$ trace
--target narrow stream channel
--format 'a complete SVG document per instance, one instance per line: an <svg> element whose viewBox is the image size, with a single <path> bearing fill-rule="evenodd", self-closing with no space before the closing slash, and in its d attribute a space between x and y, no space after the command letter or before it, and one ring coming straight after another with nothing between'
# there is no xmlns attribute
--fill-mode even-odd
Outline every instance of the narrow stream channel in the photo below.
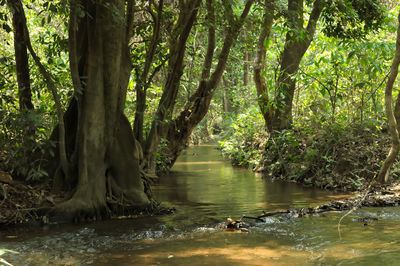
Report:
<svg viewBox="0 0 400 266"><path fill-rule="evenodd" d="M319 216L300 218L291 218L286 216L270 217L264 223L251 221L248 233L225 232L219 225L229 217L238 218L243 215L259 215L264 211L315 206L333 199L339 199L345 196L314 189L302 187L296 184L265 180L249 170L234 168L223 159L213 145L202 145L188 148L175 165L170 175L162 178L159 184L154 187L154 194L165 206L176 206L177 213L169 216L141 218L130 220L117 220L75 225L61 225L41 228L17 229L0 233L0 247L20 252L19 254L7 253L0 257L15 265L151 265L155 264L174 265L231 265L239 263L245 265L400 265L400 210L396 208L363 208L347 216L342 222L340 239L337 226L339 220L344 213L326 213ZM357 220L363 217L377 218L365 224Z"/></svg>

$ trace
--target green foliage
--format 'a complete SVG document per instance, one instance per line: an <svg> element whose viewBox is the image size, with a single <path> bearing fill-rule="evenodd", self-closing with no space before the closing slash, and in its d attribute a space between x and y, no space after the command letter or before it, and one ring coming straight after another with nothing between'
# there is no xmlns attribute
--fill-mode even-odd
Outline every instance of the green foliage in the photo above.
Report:
<svg viewBox="0 0 400 266"><path fill-rule="evenodd" d="M223 155L231 160L234 165L250 167L251 168L256 168L260 160L265 143L265 139L266 135L261 115L256 107L253 107L243 114L239 114L234 120L231 126L231 131L233 134L228 136L224 141L220 141L221 150Z"/></svg>
<svg viewBox="0 0 400 266"><path fill-rule="evenodd" d="M38 111L28 111L13 113L3 111L5 110L0 110L0 119L1 123L0 134L0 147L2 147L0 153L4 160L2 163L4 168L18 178L36 181L41 180L47 176L47 173L41 168L44 162L44 155L50 151L50 149L54 147L54 143L48 139L47 130L48 126L45 126L45 116Z"/></svg>
<svg viewBox="0 0 400 266"><path fill-rule="evenodd" d="M286 130L282 132L274 138L268 141L263 158L263 166L266 176L292 181L315 186L327 189L350 190L356 190L368 185L374 179L382 161L385 157L390 144L386 136L382 136L383 133L367 124L361 124L343 127L335 125L325 125L324 128L316 131L304 130L301 128L296 128L292 130ZM393 174L398 175L398 169L396 169Z"/></svg>
<svg viewBox="0 0 400 266"><path fill-rule="evenodd" d="M282 148L281 152L275 151L276 158L270 164L282 170L283 164L279 158L284 158L296 165L301 177L309 183L315 182L308 174L312 172L322 175L340 161L334 151L327 152L326 148L345 133L345 129L356 122L377 129L376 137L385 124L383 99L385 82L394 52L394 34L397 28L396 19L398 9L384 10L377 0L357 0L347 1L328 1L312 43L302 60L296 79L297 84L293 108L294 127L299 131L283 131L273 142L267 142L263 119L258 110L256 93L252 79L252 71L263 8L263 1L256 1L245 24L244 29L232 49L220 87L216 90L206 119L195 129L192 143L198 143L214 134L222 133L221 147L223 154L237 165L257 167L265 149ZM42 161L41 156L53 143L45 141L55 123L55 111L52 96L46 91L43 79L30 57L29 61L34 105L37 111L30 113L19 113L10 13L2 4L0 11L0 84L1 127L0 134L1 153L7 157L7 167L19 176L30 179L40 179L46 175L41 169ZM52 73L65 107L73 93L69 72L68 43L68 1L51 1L31 0L23 2L33 45L46 68ZM175 4L164 4L160 34L149 73L153 78L148 85L144 126L144 136L148 132L164 88L169 52L169 41L178 36L171 36L179 13ZM189 36L186 48L185 61L175 108L169 119L174 118L185 105L197 87L206 53L209 21L207 19L205 5L201 5L195 25ZM129 85L125 112L133 122L136 103L136 93L134 89L138 83L151 42L153 30L153 17L157 11L154 6L149 7L149 1L136 1L134 33L130 42L133 69ZM267 45L265 77L270 99L274 98L282 51L290 24L286 22L287 14L287 1L276 1L275 19L270 38ZM223 9L222 1L216 1L216 45L214 59L220 55L227 24ZM163 139L156 156L159 166L171 164L169 156L165 152L166 143ZM233 1L232 8L236 16L241 12L244 1ZM305 1L305 10L309 15L313 1ZM360 182L358 174L350 177L356 187ZM315 143L308 145L307 135L313 136ZM317 170L317 164L324 165L324 170ZM322 138L315 132L324 132ZM249 78L245 80L245 71ZM377 147L375 141L372 146Z"/></svg>
<svg viewBox="0 0 400 266"><path fill-rule="evenodd" d="M11 172L15 178L33 180L43 180L48 174L43 170L44 156L55 145L48 139L51 131L56 123L55 107L52 96L46 88L46 84L31 56L29 56L29 65L32 95L32 101L36 110L30 111L20 111L18 101L18 91L16 79L16 70L12 35L0 29L0 63L0 145L1 163L0 168ZM69 68L67 29L68 23L66 17L68 6L65 1L23 1L24 8L33 48L41 59L42 63L51 74L58 87L63 106L66 106L73 93L70 77ZM11 15L5 6L0 6L0 23L7 23L11 26Z"/></svg>
<svg viewBox="0 0 400 266"><path fill-rule="evenodd" d="M331 37L346 38L364 38L370 30L376 30L381 27L385 17L385 11L380 1L372 0L354 0L348 1L337 0L333 1L328 1L329 3L324 9L322 15L322 20L324 24L323 32Z"/></svg>
<svg viewBox="0 0 400 266"><path fill-rule="evenodd" d="M162 138L159 145L157 153L155 154L156 158L156 172L158 176L166 174L169 170L171 168L169 168L172 162L172 158L168 153L167 144L168 146L168 140L164 138Z"/></svg>
<svg viewBox="0 0 400 266"><path fill-rule="evenodd" d="M295 122L299 125L309 124L315 127L336 123L347 125L357 122L362 123L369 121L377 125L384 115L383 97L385 80L390 68L391 60L394 49L393 45L384 34L380 33L370 37L368 41L355 40L351 41L341 41L318 34L308 51L301 66L297 79L299 88L295 100Z"/></svg>

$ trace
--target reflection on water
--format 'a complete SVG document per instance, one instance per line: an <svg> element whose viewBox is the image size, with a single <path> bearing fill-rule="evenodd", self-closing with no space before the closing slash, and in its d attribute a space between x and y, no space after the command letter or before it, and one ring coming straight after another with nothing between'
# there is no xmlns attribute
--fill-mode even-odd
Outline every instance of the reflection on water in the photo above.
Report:
<svg viewBox="0 0 400 266"><path fill-rule="evenodd" d="M185 209L184 215L193 214L197 216L205 216L213 213L213 218L224 219L228 217L239 217L244 214L259 214L263 211L292 208L307 207L326 201L328 196L335 197L339 195L329 194L325 191L305 188L293 183L277 182L267 182L259 176L245 169L232 167L228 162L222 160L218 150L208 146L198 146L188 149L179 159L172 171L171 175L162 179L159 187L155 189L157 197L167 204L178 205L179 209Z"/></svg>
<svg viewBox="0 0 400 266"><path fill-rule="evenodd" d="M263 211L314 206L330 200L340 198L345 196L314 189L304 188L292 183L273 182L265 180L248 170L235 168L221 158L218 151L213 146L198 146L186 150L174 167L170 175L161 179L153 191L160 202L177 207L177 214L168 216L100 222L82 225L67 225L26 231L20 230L1 233L0 247L20 251L19 255L7 254L2 257L17 265L149 265L156 264L179 265L201 265L205 264L228 265L239 263L245 265L369 265L373 264L396 265L400 259L400 212L397 208L360 209L346 217L341 224L341 240L338 234L337 223L343 213L325 213L318 216L296 219L285 216L269 217L264 223L250 221L250 233L232 233L221 230L218 225L225 221L227 217L238 218L243 215L258 215ZM360 217L374 217L367 225L358 221Z"/></svg>

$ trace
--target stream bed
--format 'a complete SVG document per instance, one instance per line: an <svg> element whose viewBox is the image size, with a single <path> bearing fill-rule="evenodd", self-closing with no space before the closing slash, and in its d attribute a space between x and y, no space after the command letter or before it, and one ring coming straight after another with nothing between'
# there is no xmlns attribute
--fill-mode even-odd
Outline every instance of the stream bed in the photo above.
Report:
<svg viewBox="0 0 400 266"><path fill-rule="evenodd" d="M0 233L0 249L9 249L19 253L6 253L0 257L15 265L210 265L231 265L239 263L243 265L400 265L400 208L363 208L345 216L338 231L338 221L346 212L333 212L302 218L294 218L284 215L266 218L265 222L249 221L249 233L227 232L222 227L228 217L238 219L243 215L258 216L264 211L271 211L294 208L306 208L349 196L301 186L297 184L266 180L249 170L233 167L223 159L214 145L201 145L186 149L174 166L170 175L161 178L159 183L153 187L156 198L166 206L173 206L178 210L173 215L120 220L102 221L84 224L60 225L31 228L12 229Z"/></svg>

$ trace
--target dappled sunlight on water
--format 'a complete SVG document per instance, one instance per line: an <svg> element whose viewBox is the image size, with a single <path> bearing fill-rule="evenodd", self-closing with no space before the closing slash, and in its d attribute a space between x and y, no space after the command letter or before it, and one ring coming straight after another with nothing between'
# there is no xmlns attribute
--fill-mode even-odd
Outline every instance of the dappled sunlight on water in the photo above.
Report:
<svg viewBox="0 0 400 266"><path fill-rule="evenodd" d="M156 263L161 260L169 257L169 261L171 264L180 263L190 263L194 257L205 257L212 262L219 263L223 262L228 263L236 263L250 265L265 265L266 263L274 265L283 265L284 263L278 261L284 258L286 262L290 262L292 265L299 259L303 260L307 258L307 255L297 252L295 252L285 247L280 246L279 249L272 249L265 247L259 247L245 248L238 245L232 245L222 248L197 248L199 249L181 251L174 255L169 252L157 252L150 254L142 255L138 256L148 263Z"/></svg>
<svg viewBox="0 0 400 266"><path fill-rule="evenodd" d="M222 159L215 147L202 145L188 149L179 160L170 175L162 178L153 190L155 197L165 205L177 207L176 214L167 216L138 218L130 220L116 220L77 225L63 225L5 232L0 233L0 247L19 251L18 255L9 253L1 256L15 265L149 265L157 264L176 265L235 265L397 265L400 260L400 211L396 208L365 208L354 211L342 220L339 236L338 223L344 212L329 212L303 218L293 218L288 214L264 218L266 222L256 222L250 219L243 220L249 228L249 233L238 233L226 232L222 226L228 217L237 219L244 215L256 216L264 212L314 206L333 200L339 200L350 196L300 186L296 184L266 180L246 169L234 168Z"/></svg>

